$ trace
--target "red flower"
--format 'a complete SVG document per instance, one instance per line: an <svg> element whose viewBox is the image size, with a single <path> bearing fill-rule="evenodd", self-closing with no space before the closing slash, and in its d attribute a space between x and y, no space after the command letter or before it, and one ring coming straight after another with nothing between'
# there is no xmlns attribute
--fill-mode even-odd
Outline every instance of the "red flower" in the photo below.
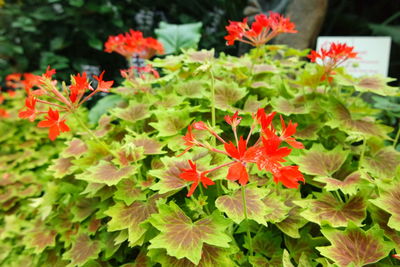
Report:
<svg viewBox="0 0 400 267"><path fill-rule="evenodd" d="M246 163L251 162L252 158L247 153L247 142L241 136L238 142L238 148L231 142L224 144L225 151L233 158L239 161L235 163L229 167L227 178L228 180L235 181L237 180L241 185L247 184L249 177L246 168Z"/></svg>
<svg viewBox="0 0 400 267"><path fill-rule="evenodd" d="M227 123L233 127L237 127L240 123L242 119L242 117L238 116L238 111L236 111L233 116L225 115L225 117L224 118Z"/></svg>
<svg viewBox="0 0 400 267"><path fill-rule="evenodd" d="M181 156L187 152L194 146L198 145L198 142L196 141L194 136L192 132L192 126L190 125L189 124L186 135L183 137L181 138L185 141L184 146L185 144L186 148L181 154L177 155L177 157Z"/></svg>
<svg viewBox="0 0 400 267"><path fill-rule="evenodd" d="M135 54L142 58L148 59L152 57L156 54L163 54L164 50L162 44L155 39L150 37L145 39L140 31L135 31L131 29L128 33L122 34L115 36L110 36L105 44L105 52L111 53L116 52L120 54L128 59L135 55Z"/></svg>
<svg viewBox="0 0 400 267"><path fill-rule="evenodd" d="M243 186L247 184L249 176L246 169L246 166L240 162L237 162L230 166L228 170L227 179L233 181L237 181Z"/></svg>
<svg viewBox="0 0 400 267"><path fill-rule="evenodd" d="M5 118L9 117L9 112L8 114L7 110L0 108L0 118Z"/></svg>
<svg viewBox="0 0 400 267"><path fill-rule="evenodd" d="M69 87L70 89L70 93L69 97L73 104L74 103L84 94L84 93L89 87L89 82L88 84L87 75L85 71L82 75L79 73L75 76L73 76L74 83Z"/></svg>
<svg viewBox="0 0 400 267"><path fill-rule="evenodd" d="M202 121L198 121L200 122L194 122L192 125L194 129L199 130L208 130L208 128L206 124Z"/></svg>
<svg viewBox="0 0 400 267"><path fill-rule="evenodd" d="M44 72L43 76L49 79L53 78L52 77L56 72L56 70L55 69L51 69L50 66L48 66L45 73Z"/></svg>
<svg viewBox="0 0 400 267"><path fill-rule="evenodd" d="M310 54L306 57L310 58L311 62L316 62L321 64L325 69L325 73L322 75L321 80L327 80L331 82L333 78L330 76L333 74L333 70L348 59L351 58L356 58L358 53L353 51L355 47L349 46L345 43L331 43L329 49L327 50L323 48L320 49L319 52L312 50Z"/></svg>
<svg viewBox="0 0 400 267"><path fill-rule="evenodd" d="M287 143L291 146L295 148L302 149L304 148L304 145L300 142L296 141L295 138L292 137L292 135L296 133L296 129L298 124L296 123L293 124L290 120L287 126L286 125L281 115L280 117L282 128L282 132L280 138L281 140L286 142Z"/></svg>
<svg viewBox="0 0 400 267"><path fill-rule="evenodd" d="M190 167L189 169L181 169L182 173L178 176L182 179L193 182L187 195L187 197L190 197L193 193L197 187L200 182L202 183L205 188L206 188L210 185L216 184L212 181L212 180L205 176L205 172L198 173L197 168L195 163L194 163L190 160L188 160Z"/></svg>
<svg viewBox="0 0 400 267"><path fill-rule="evenodd" d="M66 132L70 131L69 127L65 124L65 120L60 120L58 111L56 110L52 110L50 107L48 111L48 116L45 117L47 120L40 121L37 126L43 128L48 127L49 129L49 136L50 140L54 141L58 135L62 132Z"/></svg>
<svg viewBox="0 0 400 267"><path fill-rule="evenodd" d="M37 101L37 99L32 95L30 95L25 101L25 107L28 109L24 110L21 110L19 113L19 118L28 118L31 122L35 120L36 114L35 106Z"/></svg>
<svg viewBox="0 0 400 267"><path fill-rule="evenodd" d="M298 170L299 166L283 166L285 167L281 167L278 171L274 171L273 174L273 178L275 183L281 182L285 187L290 188L295 188L297 189L299 185L299 181L303 182L305 181L303 176L301 172Z"/></svg>
<svg viewBox="0 0 400 267"><path fill-rule="evenodd" d="M262 146L252 148L246 155L249 160L256 163L259 169L260 170L264 169L265 170L273 173L278 170L281 166L281 162L285 162L284 157L288 156L291 152L291 149L287 147L280 147L281 141L276 135L276 138L267 139L262 136Z"/></svg>
<svg viewBox="0 0 400 267"><path fill-rule="evenodd" d="M266 114L263 108L259 108L257 112L256 117L258 121L258 122L261 126L264 131L270 127L273 119L276 114L276 112L273 112L267 115Z"/></svg>
<svg viewBox="0 0 400 267"><path fill-rule="evenodd" d="M103 81L103 79L104 71L98 76L94 75L93 77L98 81L97 90L104 92L109 92L109 90L113 84L115 82L113 81Z"/></svg>
<svg viewBox="0 0 400 267"><path fill-rule="evenodd" d="M263 14L256 15L255 20L252 24L250 28L247 23L247 19L245 19L241 22L230 21L230 24L226 28L229 34L225 37L228 45L233 45L235 41L239 41L250 44L254 46L258 46L263 45L273 38L282 33L296 33L295 26L289 19L284 17L278 13L270 12L269 17Z"/></svg>

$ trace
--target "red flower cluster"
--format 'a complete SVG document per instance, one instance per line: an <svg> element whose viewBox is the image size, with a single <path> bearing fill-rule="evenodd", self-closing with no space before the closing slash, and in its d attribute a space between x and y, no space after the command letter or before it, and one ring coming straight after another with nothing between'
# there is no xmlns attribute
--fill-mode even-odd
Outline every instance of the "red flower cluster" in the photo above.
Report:
<svg viewBox="0 0 400 267"><path fill-rule="evenodd" d="M116 52L128 59L137 54L140 58L148 59L152 57L157 54L164 54L164 49L162 44L155 39L150 37L144 38L142 32L138 31L131 30L127 33L121 34L114 36L109 36L107 41L105 44L105 52L109 53Z"/></svg>
<svg viewBox="0 0 400 267"><path fill-rule="evenodd" d="M65 118L68 114L72 113L91 97L98 92L109 92L109 90L113 84L113 81L103 81L104 70L99 76L93 76L98 82L97 89L92 88L85 73L72 76L72 84L69 86L65 86L61 92L57 87L57 81L52 80L52 76L57 72L53 69L48 68L46 72L41 76L31 75L28 80L25 77L25 90L27 91L28 95L25 101L25 108L18 113L20 118L28 119L33 122L38 115L44 114L48 113L44 120L39 122L38 127L42 127L49 128L49 138L54 141L60 133L70 131L69 127L65 123ZM50 107L47 111L41 110L42 105L49 105ZM60 119L60 113L64 112L65 113ZM84 97L84 96L87 91L91 93Z"/></svg>
<svg viewBox="0 0 400 267"><path fill-rule="evenodd" d="M286 18L279 14L274 12L270 12L269 16L261 14L255 16L255 20L249 28L246 17L242 22L230 21L230 24L226 28L228 35L224 37L227 41L227 45L233 45L235 41L240 41L257 47L266 43L278 35L282 33L298 33L295 29L295 24L291 22L289 18Z"/></svg>
<svg viewBox="0 0 400 267"><path fill-rule="evenodd" d="M237 181L242 185L246 185L249 180L249 175L247 169L248 164L256 164L260 170L264 170L272 174L275 183L281 182L285 186L289 188L298 188L298 181L304 182L304 178L297 166L284 166L285 159L293 149L287 146L281 146L285 143L294 148L300 149L304 148L303 144L297 141L292 137L296 131L297 123L290 122L286 125L281 115L281 130L278 132L273 125L272 121L276 113L265 114L264 109L260 109L253 116L254 122L246 139L237 136L237 127L241 121L241 117L239 117L237 112L232 116L225 116L226 122L231 125L234 134L236 145L231 141L227 142L221 137L210 127L201 121L188 126L188 130L186 134L183 138L186 149L179 156L185 153L195 146L206 148L214 152L224 154L230 157L232 161L202 172L198 172L195 163L189 161L191 169L182 169L181 178L188 181L194 181L188 195L190 197L200 182L206 187L214 183L205 174L229 165L227 180ZM224 150L220 150L209 145L200 142L192 133L193 128L199 130L206 130L224 144ZM251 146L248 144L253 131L258 123L261 127L261 131L258 140Z"/></svg>
<svg viewBox="0 0 400 267"><path fill-rule="evenodd" d="M341 64L350 58L356 58L358 53L353 51L355 47L349 46L345 43L331 43L329 49L325 49L321 48L318 52L314 50L307 56L312 62L316 62L320 64L325 68L325 72L321 79L322 80L328 79L329 82L331 82L333 78L330 76L335 73L332 71Z"/></svg>

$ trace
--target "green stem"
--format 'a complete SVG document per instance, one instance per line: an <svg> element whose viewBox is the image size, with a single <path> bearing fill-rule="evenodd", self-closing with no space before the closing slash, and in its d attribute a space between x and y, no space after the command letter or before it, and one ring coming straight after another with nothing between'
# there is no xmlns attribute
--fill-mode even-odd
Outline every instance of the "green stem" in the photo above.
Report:
<svg viewBox="0 0 400 267"><path fill-rule="evenodd" d="M248 222L249 222L247 213L246 196L246 186L242 186L242 194L243 208L245 220L247 224L246 230L249 244L249 256L253 256L252 238L251 237L249 226Z"/></svg>
<svg viewBox="0 0 400 267"><path fill-rule="evenodd" d="M396 149L396 146L400 137L400 125L399 125L396 136L393 143L393 148Z"/></svg>
<svg viewBox="0 0 400 267"><path fill-rule="evenodd" d="M216 121L215 106L215 78L211 68L209 69L211 81L211 88L210 86L211 92L211 122L213 129L216 125ZM216 141L214 137L213 142L213 144L214 146Z"/></svg>
<svg viewBox="0 0 400 267"><path fill-rule="evenodd" d="M204 206L206 214L209 215L210 213L209 208L208 210L208 205L206 205ZM199 185L200 190L200 194L203 195L205 195L203 191L203 189L201 185Z"/></svg>
<svg viewBox="0 0 400 267"><path fill-rule="evenodd" d="M92 130L90 130L84 122L74 113L72 113L75 118L77 121L86 132L98 143L106 150L111 154L117 159L120 157L115 153L115 152L110 149L108 145L103 142L94 134Z"/></svg>
<svg viewBox="0 0 400 267"><path fill-rule="evenodd" d="M359 159L360 165L361 165L364 158L364 156L366 148L366 140L364 136L363 141L362 148L360 156L360 161Z"/></svg>
<svg viewBox="0 0 400 267"><path fill-rule="evenodd" d="M343 200L340 196L339 192L337 191L332 191L335 197L337 198L339 202L343 202Z"/></svg>

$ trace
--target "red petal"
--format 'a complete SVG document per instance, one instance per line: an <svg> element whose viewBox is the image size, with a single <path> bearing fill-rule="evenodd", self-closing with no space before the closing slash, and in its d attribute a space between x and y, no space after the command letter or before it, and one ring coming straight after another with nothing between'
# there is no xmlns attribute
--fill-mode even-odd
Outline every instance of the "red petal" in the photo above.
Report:
<svg viewBox="0 0 400 267"><path fill-rule="evenodd" d="M187 197L190 197L194 192L198 185L198 182L194 182L191 186L189 191L187 195Z"/></svg>
<svg viewBox="0 0 400 267"><path fill-rule="evenodd" d="M41 128L48 127L52 127L55 123L54 121L50 120L46 120L44 121L40 121L37 126Z"/></svg>
<svg viewBox="0 0 400 267"><path fill-rule="evenodd" d="M54 141L60 133L59 129L57 125L54 125L50 127L49 130L49 136L50 140Z"/></svg>
<svg viewBox="0 0 400 267"><path fill-rule="evenodd" d="M248 174L246 168L242 163L238 162L229 167L227 178L227 179L233 181L239 180L237 181L242 185L246 185L248 181Z"/></svg>

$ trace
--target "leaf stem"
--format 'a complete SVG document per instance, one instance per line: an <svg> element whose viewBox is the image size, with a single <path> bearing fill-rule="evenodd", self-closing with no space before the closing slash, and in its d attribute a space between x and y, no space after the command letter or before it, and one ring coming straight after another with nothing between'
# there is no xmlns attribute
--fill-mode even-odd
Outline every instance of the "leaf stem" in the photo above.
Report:
<svg viewBox="0 0 400 267"><path fill-rule="evenodd" d="M211 66L209 70L211 81L210 87L211 93L211 124L214 129L216 125L215 102L215 78ZM216 141L214 137L213 142L213 144L214 146Z"/></svg>
<svg viewBox="0 0 400 267"><path fill-rule="evenodd" d="M396 146L399 140L400 136L400 125L399 125L396 136L393 143L393 148L396 149ZM399 121L400 123L400 120Z"/></svg>
<svg viewBox="0 0 400 267"><path fill-rule="evenodd" d="M119 157L115 152L110 149L108 145L103 142L94 134L92 130L90 130L86 124L73 112L73 115L77 121L86 132L97 142L106 150L117 159L119 159Z"/></svg>
<svg viewBox="0 0 400 267"><path fill-rule="evenodd" d="M246 185L242 186L242 195L243 209L245 220L247 224L246 230L247 234L247 236L249 244L249 256L253 256L252 238L251 237L249 226L248 221L249 223L247 211L246 198Z"/></svg>
<svg viewBox="0 0 400 267"><path fill-rule="evenodd" d="M209 215L210 213L210 211L207 204L208 204L208 201L206 205L204 205L204 206L206 214ZM205 196L201 183L199 186L200 190L200 194L204 196Z"/></svg>

